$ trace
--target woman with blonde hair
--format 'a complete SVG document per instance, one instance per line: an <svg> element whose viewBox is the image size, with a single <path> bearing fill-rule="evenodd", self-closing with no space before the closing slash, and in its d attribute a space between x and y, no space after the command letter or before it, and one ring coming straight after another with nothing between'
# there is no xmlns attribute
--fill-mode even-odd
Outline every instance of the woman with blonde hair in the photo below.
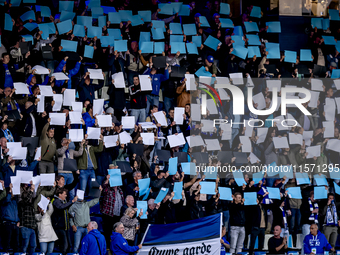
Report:
<svg viewBox="0 0 340 255"><path fill-rule="evenodd" d="M134 218L134 216L137 211L137 209L131 208L127 208L124 214L120 220L121 224L122 222L124 226L125 231L124 229L123 237L127 240L129 245L132 246L134 245L135 236L139 226L139 220L142 215L143 215L143 211L141 210L138 216Z"/></svg>

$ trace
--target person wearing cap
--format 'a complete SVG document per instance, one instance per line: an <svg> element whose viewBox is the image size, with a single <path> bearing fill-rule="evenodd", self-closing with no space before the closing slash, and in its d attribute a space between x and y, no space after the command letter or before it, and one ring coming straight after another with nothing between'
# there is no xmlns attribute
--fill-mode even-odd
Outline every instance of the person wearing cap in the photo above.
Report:
<svg viewBox="0 0 340 255"><path fill-rule="evenodd" d="M205 65L206 71L209 71L212 75L213 77L217 75L217 68L215 64L214 63L214 57L211 55L209 55L205 60Z"/></svg>
<svg viewBox="0 0 340 255"><path fill-rule="evenodd" d="M56 143L54 137L54 128L51 127L50 124L51 119L49 118L42 131L40 139L41 151L41 161L39 164L39 168L40 174L43 173L54 173L54 164L53 162L56 155Z"/></svg>
<svg viewBox="0 0 340 255"><path fill-rule="evenodd" d="M70 226L71 226L74 233L74 241L72 251L74 253L78 253L79 246L81 241L86 234L88 233L87 230L87 226L90 222L91 221L90 216L90 208L96 205L99 201L99 200L100 195L98 198L93 199L89 201L86 201L79 199L71 206L68 212L70 215ZM102 187L100 185L99 189L101 193Z"/></svg>

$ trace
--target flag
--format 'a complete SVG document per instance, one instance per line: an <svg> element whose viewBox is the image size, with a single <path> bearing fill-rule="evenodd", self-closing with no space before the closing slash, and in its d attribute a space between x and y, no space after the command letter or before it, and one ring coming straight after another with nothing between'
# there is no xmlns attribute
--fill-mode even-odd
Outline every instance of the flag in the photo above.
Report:
<svg viewBox="0 0 340 255"><path fill-rule="evenodd" d="M192 251L200 250L199 254L204 254L219 255L221 249L220 238L221 240L222 217L222 213L190 221L172 224L160 225L153 224L148 226L142 242L143 246L138 255L159 254L193 254Z"/></svg>

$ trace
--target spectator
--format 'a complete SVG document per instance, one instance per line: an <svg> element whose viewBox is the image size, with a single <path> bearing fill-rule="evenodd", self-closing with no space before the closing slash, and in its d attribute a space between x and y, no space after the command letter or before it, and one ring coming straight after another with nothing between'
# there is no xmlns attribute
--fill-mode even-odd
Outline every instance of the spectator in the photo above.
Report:
<svg viewBox="0 0 340 255"><path fill-rule="evenodd" d="M147 98L145 92L142 91L141 88L139 77L138 75L134 75L133 78L133 83L134 84L129 87L129 91L131 98L131 104L130 109L131 107L131 111L130 115L135 117L135 121L136 123L141 122L145 122L146 118Z"/></svg>
<svg viewBox="0 0 340 255"><path fill-rule="evenodd" d="M40 213L35 214L35 218L37 222L38 228L38 238L40 246L40 252L45 254L48 255L53 252L54 247L54 243L58 238L52 226L51 217L54 211L52 203L49 203L46 213L44 210L38 206L38 212Z"/></svg>
<svg viewBox="0 0 340 255"><path fill-rule="evenodd" d="M132 246L133 246L136 232L136 228L139 223L140 217L142 216L143 212L143 211L141 208L139 215L136 217L134 217L136 210L133 208L127 208L124 213L124 215L120 220L120 221L124 226L125 231L124 229L123 237L127 240L129 245Z"/></svg>
<svg viewBox="0 0 340 255"><path fill-rule="evenodd" d="M81 241L83 238L88 232L88 225L90 222L90 208L94 206L99 202L99 198L98 198L87 201L86 201L78 199L70 208L69 210L70 218L70 226L71 226L74 233L74 237L73 250L74 253L78 253L79 246ZM101 185L99 189L101 192L102 190ZM87 228L84 227L87 226Z"/></svg>
<svg viewBox="0 0 340 255"><path fill-rule="evenodd" d="M127 241L123 236L124 232L124 227L123 223L119 222L116 222L113 227L113 231L111 237L111 241L110 250L114 253L112 254L123 255L127 255L131 253L135 252L142 248L142 243L137 246L130 246Z"/></svg>
<svg viewBox="0 0 340 255"><path fill-rule="evenodd" d="M273 232L274 236L269 239L268 242L268 246L269 254L286 254L288 248L287 243L287 238L286 236L284 237L281 236L281 227L278 225L274 227L274 231Z"/></svg>
<svg viewBox="0 0 340 255"><path fill-rule="evenodd" d="M323 233L328 241L332 247L335 247L336 242L338 233L337 234L338 226L340 226L340 221L338 218L337 213L337 209L334 200L334 194L332 193L328 193L327 201L327 205L325 206L324 207L321 213L322 214L324 218L323 229Z"/></svg>
<svg viewBox="0 0 340 255"><path fill-rule="evenodd" d="M230 245L228 241L226 239L226 228L223 224L222 228L222 232L221 245L221 255L225 255L227 250L231 249L230 248Z"/></svg>
<svg viewBox="0 0 340 255"><path fill-rule="evenodd" d="M330 251L334 252L335 248L330 245L327 240L324 234L323 234L318 230L318 226L316 224L312 224L310 227L310 234L306 235L303 241L304 251L305 254L323 254L325 250L326 251Z"/></svg>
<svg viewBox="0 0 340 255"><path fill-rule="evenodd" d="M54 130L55 129L50 126L50 117L45 125L41 133L40 141L41 147L41 161L39 164L39 169L40 173L54 173L54 166L53 162L56 155L56 142L54 138Z"/></svg>
<svg viewBox="0 0 340 255"><path fill-rule="evenodd" d="M245 216L244 199L240 193L236 192L233 196L233 200L229 207L230 215L230 234L231 238L230 247L230 253L237 253L242 251L242 248L245 237Z"/></svg>
<svg viewBox="0 0 340 255"><path fill-rule="evenodd" d="M87 226L87 230L88 234L84 237L82 241L82 245L81 249L79 253L80 255L84 255L89 254L87 255L97 254L105 254L106 252L106 244L104 236L98 231L98 226L97 222L93 221L90 221ZM99 253L98 252L99 249Z"/></svg>

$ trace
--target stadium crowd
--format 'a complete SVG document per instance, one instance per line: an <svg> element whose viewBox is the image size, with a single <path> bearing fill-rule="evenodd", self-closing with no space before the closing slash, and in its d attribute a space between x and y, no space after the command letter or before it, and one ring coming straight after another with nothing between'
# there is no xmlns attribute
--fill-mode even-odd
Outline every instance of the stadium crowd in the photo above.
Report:
<svg viewBox="0 0 340 255"><path fill-rule="evenodd" d="M142 247L141 241L149 224L167 224L192 220L219 213L223 214L221 254L247 251L253 255L256 243L258 250L263 250L266 234L273 234L268 243L269 254L284 254L290 248L297 247L298 234L302 234L302 254L323 254L324 250L335 251L340 223L338 216L340 205L339 171L340 107L337 78L340 55L336 41L340 38L340 29L331 25L308 27L308 44L303 47L312 53L308 61L299 53L290 62L283 48L277 50L269 47L278 44L278 31L272 32L273 15L269 16L269 8L250 6L234 18L227 3L216 1L191 1L163 3L154 0L138 1L131 0L71 1L12 0L0 2L1 63L0 68L1 127L0 134L1 159L0 184L1 245L4 252L53 253L105 254L106 248L114 254L134 253ZM234 115L233 95L222 87L242 77L238 86L246 95L248 86L253 86L253 107L261 110L271 108L273 82L279 86L292 85L310 90L312 99L302 105L313 115L304 115L298 108L290 107L286 116L281 116L279 106L273 114L262 116L252 113L244 100L245 115ZM198 166L224 167L261 166L293 166L287 173L242 173L190 172L192 163ZM244 120L296 119L297 126L287 127L279 122L259 128L241 125ZM205 92L210 95L207 112L201 116L201 95ZM213 119L233 120L233 125L212 125ZM44 174L56 175L51 184L42 186ZM91 211L99 204L98 223L91 220ZM251 204L247 204L248 192L257 194ZM206 183L214 183L213 192L205 190ZM137 204L142 201L148 202L144 210ZM109 125L105 124L103 116L109 116ZM225 197L225 190L231 190L231 196ZM181 182L180 191L174 187ZM293 93L294 99L302 95Z"/></svg>

